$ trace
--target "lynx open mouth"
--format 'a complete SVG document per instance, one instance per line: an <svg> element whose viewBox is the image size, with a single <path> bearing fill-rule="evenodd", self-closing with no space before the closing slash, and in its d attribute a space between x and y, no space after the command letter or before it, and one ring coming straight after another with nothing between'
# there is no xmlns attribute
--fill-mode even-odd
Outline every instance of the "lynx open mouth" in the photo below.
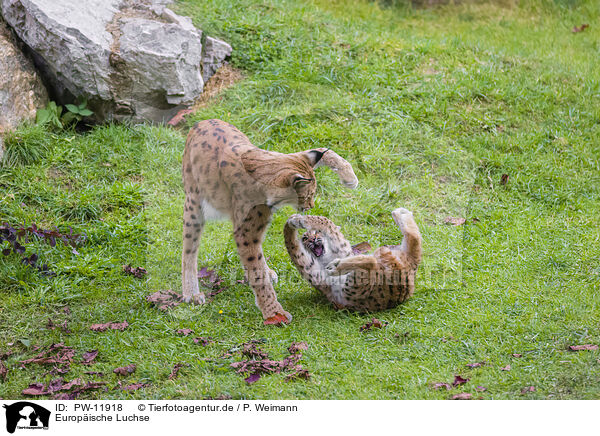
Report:
<svg viewBox="0 0 600 436"><path fill-rule="evenodd" d="M323 255L324 248L322 244L314 243L315 244L311 244L310 248L313 253L316 257L319 257Z"/></svg>

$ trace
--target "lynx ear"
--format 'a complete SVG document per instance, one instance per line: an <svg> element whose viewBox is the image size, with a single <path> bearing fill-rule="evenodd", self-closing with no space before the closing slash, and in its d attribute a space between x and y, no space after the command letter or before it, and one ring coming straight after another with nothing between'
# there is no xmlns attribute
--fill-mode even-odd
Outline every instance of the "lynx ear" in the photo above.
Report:
<svg viewBox="0 0 600 436"><path fill-rule="evenodd" d="M294 189L296 189L306 184L307 184L314 180L311 178L307 178L303 176L300 174L295 174L291 176L291 185L292 185Z"/></svg>
<svg viewBox="0 0 600 436"><path fill-rule="evenodd" d="M305 156L309 159L309 163L314 169L318 165L323 156L329 149L319 148L321 149L316 149L310 150L305 152Z"/></svg>
<svg viewBox="0 0 600 436"><path fill-rule="evenodd" d="M305 153L320 152L320 158L314 166L313 168L324 166L328 167L333 171L337 173L342 183L348 188L353 189L358 186L358 181L350 163L333 151L329 149L322 148L320 149L311 150Z"/></svg>

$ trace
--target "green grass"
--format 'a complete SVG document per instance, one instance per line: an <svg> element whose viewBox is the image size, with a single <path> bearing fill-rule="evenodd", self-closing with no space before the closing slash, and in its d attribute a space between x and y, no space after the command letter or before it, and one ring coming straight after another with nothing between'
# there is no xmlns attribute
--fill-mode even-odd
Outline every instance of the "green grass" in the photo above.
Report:
<svg viewBox="0 0 600 436"><path fill-rule="evenodd" d="M85 394L83 398L161 398L198 399L228 395L236 399L444 399L462 390L487 399L600 399L599 351L568 352L568 345L600 343L599 277L600 273L600 140L600 32L600 6L594 0L511 2L414 9L398 2L336 1L185 1L176 6L207 33L233 43L233 64L248 76L190 119L220 118L237 125L259 147L287 152L328 145L352 163L361 182L358 190L346 191L328 169L318 169L319 189L314 213L330 216L353 242L370 241L373 246L394 243L402 236L389 216L399 205L412 209L423 234L425 255L413 299L390 311L369 315L334 311L324 298L301 280L287 258L281 233L290 208L276 214L263 248L281 279L276 288L281 304L295 316L291 325L283 328L264 328L250 288L237 282L243 276L227 222L210 223L203 237L199 265L217 268L228 289L204 307L180 306L165 314L149 306L143 297L162 288L180 291L181 218L183 201L180 168L185 133L158 127L107 125L83 134L49 132L27 125L6 138L6 159L0 171L0 220L85 233L89 238L76 255L67 247L30 241L27 254L37 252L57 275L46 278L20 263L17 255L0 256L0 349L15 352L4 360L10 372L0 387L0 398L19 398L29 383L51 381L46 368L30 366L20 370L18 362L34 355L33 346L64 342L81 352L98 348L97 363L89 368L75 363L66 378L99 379L83 371L103 371L111 389L118 381L111 369L135 362L139 367L128 381L149 383L148 387L132 393L112 389ZM251 339L261 339L273 358L283 358L292 340L310 344L301 363L313 374L309 381L284 382L284 375L265 376L249 387L228 365L233 360L218 358L227 350ZM127 320L131 326L123 332L92 333L90 324ZM197 336L211 336L216 341L204 348L174 333L180 328L192 328ZM471 380L450 392L432 390L432 382L451 382L455 373ZM121 265L144 266L150 273L142 280L121 274ZM361 333L358 328L373 316L389 322L386 328ZM67 319L72 333L44 329L49 316L57 323ZM444 225L447 216L466 217L464 227ZM176 380L167 379L172 367L179 362L187 363ZM591 24L583 33L571 34L572 26ZM482 368L468 369L465 364L486 361ZM536 391L522 396L521 388L534 385ZM500 184L502 173L510 176L507 185Z"/></svg>

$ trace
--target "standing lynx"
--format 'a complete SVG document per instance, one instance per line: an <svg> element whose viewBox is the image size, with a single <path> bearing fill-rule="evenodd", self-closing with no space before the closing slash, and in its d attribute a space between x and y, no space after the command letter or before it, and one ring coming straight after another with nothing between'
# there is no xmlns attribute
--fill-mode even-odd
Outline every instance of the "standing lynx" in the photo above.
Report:
<svg viewBox="0 0 600 436"><path fill-rule="evenodd" d="M288 154L284 154L260 149L251 144L248 138L231 124L218 120L208 120L197 123L188 134L183 157L183 182L185 193L185 203L183 217L182 286L184 302L205 303L205 295L199 291L197 272L197 260L200 237L206 221L210 219L229 218L233 223L233 234L240 258L255 296L255 303L261 311L266 324L290 323L292 317L279 303L272 284L278 277L267 265L262 250L262 242L273 212L285 205L290 205L301 211L313 208L316 184L313 168L325 165L337 172L343 184L354 189L358 182L350 164L335 153L323 148Z"/></svg>
<svg viewBox="0 0 600 436"><path fill-rule="evenodd" d="M392 212L392 216L404 236L401 245L380 247L371 255L353 255L352 247L335 224L325 217L293 215L289 218L284 228L285 244L291 259L303 277L324 294L329 301L338 309L344 308L361 311L375 311L391 308L408 299L413 294L416 271L421 260L421 235L411 212L403 208L398 208ZM298 228L308 229L299 242L297 232Z"/></svg>

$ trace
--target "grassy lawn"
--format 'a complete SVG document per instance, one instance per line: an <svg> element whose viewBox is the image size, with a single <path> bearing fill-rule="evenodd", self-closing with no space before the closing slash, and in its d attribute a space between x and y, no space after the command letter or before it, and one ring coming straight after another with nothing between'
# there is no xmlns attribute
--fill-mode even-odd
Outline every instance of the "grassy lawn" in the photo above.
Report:
<svg viewBox="0 0 600 436"><path fill-rule="evenodd" d="M600 399L600 352L568 350L571 345L600 344L600 62L600 3L593 1L546 0L414 9L397 2L341 1L220 1L181 0L176 7L206 33L229 41L235 49L231 64L245 76L188 119L188 127L200 119L219 118L235 124L258 146L287 153L327 145L351 162L360 181L358 190L345 190L329 169L318 169L319 193L312 214L329 216L354 243L393 244L402 236L389 215L399 205L413 211L424 238L424 259L413 298L395 309L371 315L335 310L300 277L288 259L281 233L292 208L277 213L263 245L271 267L279 273L278 298L295 319L285 328L264 328L250 288L240 282L243 276L228 222L209 223L202 239L199 265L217 270L225 289L204 307L181 305L165 313L147 304L145 296L160 290L180 291L181 220L183 204L180 167L186 129L119 125L101 126L83 134L26 125L6 138L7 153L0 171L0 222L85 234L86 241L74 250L59 240L54 247L36 237L22 244L55 274L47 276L20 262L20 255L0 256L0 356L9 373L0 381L0 398L20 399L30 383L50 383L52 366L18 363L38 355L40 347L62 342L76 351L65 380L104 381L108 390L88 390L80 399L202 399L229 396L235 399L445 399L463 391L485 399ZM293 340L309 344L300 362L311 374L310 380L285 381L285 374L266 375L250 386L229 364L241 360L240 344L257 339L273 359L284 359ZM90 324L128 321L125 331L93 332ZM451 390L431 388L433 383L453 381L456 373L470 381ZM143 266L149 273L141 279L122 273L122 265ZM389 323L384 328L358 331L372 316ZM129 377L114 375L112 369L134 363L138 369ZM80 365L83 352L99 350L94 365ZM119 383L147 385L139 390L114 389ZM46 328L49 317L56 325L67 321L68 330ZM444 224L447 217L466 218L462 226ZM185 364L173 381L168 377L176 363ZM206 347L194 343L193 337L213 338ZM585 22L591 26L580 34L570 31ZM193 329L191 336L176 335L178 329ZM485 361L474 369L465 365Z"/></svg>

